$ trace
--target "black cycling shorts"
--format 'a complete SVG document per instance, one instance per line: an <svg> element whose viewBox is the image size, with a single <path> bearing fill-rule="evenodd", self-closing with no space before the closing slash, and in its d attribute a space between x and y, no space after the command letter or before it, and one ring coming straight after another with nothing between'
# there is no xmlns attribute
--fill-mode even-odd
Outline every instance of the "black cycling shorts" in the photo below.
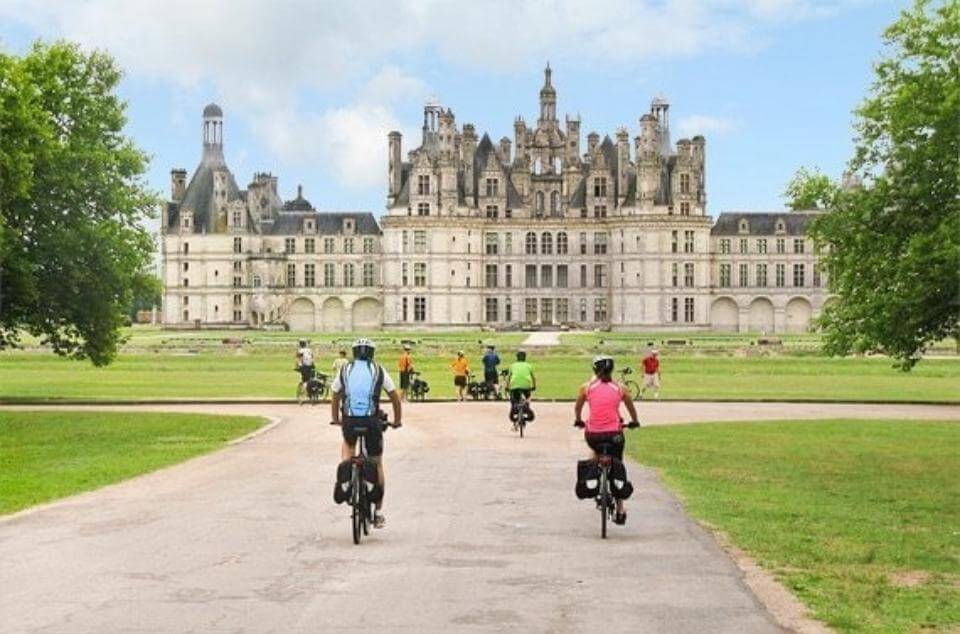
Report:
<svg viewBox="0 0 960 634"><path fill-rule="evenodd" d="M315 368L313 364L308 365L303 365L299 368L301 376L302 382L305 383L313 377Z"/></svg>
<svg viewBox="0 0 960 634"><path fill-rule="evenodd" d="M495 370L493 371L486 371L484 374L484 379L485 383L490 384L496 384L498 381L498 374Z"/></svg>
<svg viewBox="0 0 960 634"><path fill-rule="evenodd" d="M343 437L348 443L352 444L356 442L361 433L365 436L365 440L367 455L371 457L380 457L383 453L383 436L382 423L378 417L348 417L342 423L342 431Z"/></svg>
<svg viewBox="0 0 960 634"><path fill-rule="evenodd" d="M625 445L625 439L622 432L615 432L595 433L585 432L585 438L586 444L595 452L600 455L601 445L609 445L609 454L621 461L623 460L624 449Z"/></svg>
<svg viewBox="0 0 960 634"><path fill-rule="evenodd" d="M521 396L529 398L531 394L531 389L527 388L515 388L510 390L510 398L512 403L519 403L521 399Z"/></svg>
<svg viewBox="0 0 960 634"><path fill-rule="evenodd" d="M399 371L400 390L406 390L410 388L410 382L411 372L407 371Z"/></svg>

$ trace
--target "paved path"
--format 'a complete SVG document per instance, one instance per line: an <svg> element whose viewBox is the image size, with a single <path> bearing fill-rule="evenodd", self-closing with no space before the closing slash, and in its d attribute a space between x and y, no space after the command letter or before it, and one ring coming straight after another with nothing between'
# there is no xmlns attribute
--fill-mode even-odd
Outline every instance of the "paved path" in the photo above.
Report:
<svg viewBox="0 0 960 634"><path fill-rule="evenodd" d="M404 429L388 432L388 526L357 547L350 542L348 513L329 498L340 433L327 425L327 409L283 405L155 406L149 409L271 414L283 418L278 427L245 443L152 474L0 521L0 632L321 632L333 629L427 632L483 631L580 632L605 627L608 632L780 632L744 583L739 572L702 529L688 519L651 470L631 466L637 492L632 499L629 524L601 542L596 511L572 495L574 462L583 452L581 437L569 426L571 405L541 403L529 436L520 441L506 427L502 403L410 405ZM659 403L642 407L650 422L839 415L960 419L960 408L925 406L876 406Z"/></svg>
<svg viewBox="0 0 960 634"><path fill-rule="evenodd" d="M560 336L562 333L558 331L535 331L530 333L524 341L522 345L528 347L548 347L560 345Z"/></svg>

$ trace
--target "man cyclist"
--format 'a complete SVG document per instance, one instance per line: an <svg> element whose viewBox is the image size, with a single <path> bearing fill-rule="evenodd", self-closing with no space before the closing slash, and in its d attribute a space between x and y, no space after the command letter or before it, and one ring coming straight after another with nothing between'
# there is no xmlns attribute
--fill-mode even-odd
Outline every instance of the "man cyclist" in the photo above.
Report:
<svg viewBox="0 0 960 634"><path fill-rule="evenodd" d="M308 381L313 378L315 369L313 352L305 339L300 339L298 343L298 348L295 356L296 360L296 364L295 368L300 372L301 378L297 388L297 394L298 404L302 403L305 390Z"/></svg>
<svg viewBox="0 0 960 634"><path fill-rule="evenodd" d="M622 431L624 426L619 408L622 402L630 416L630 422L627 426L632 428L639 427L637 412L629 392L612 379L614 360L607 355L599 355L593 359L594 378L580 387L575 407L575 426L585 428L585 441L593 452L593 459L597 458L600 445L608 444L613 446L613 456L622 462L625 443L625 438ZM626 511L622 500L617 498L614 523L622 525L626 523ZM585 423L581 417L584 404L589 404L589 416Z"/></svg>
<svg viewBox="0 0 960 634"><path fill-rule="evenodd" d="M498 367L501 361L495 350L495 346L489 343L486 353L482 358L482 362L484 370L484 380L490 390L499 398L500 390L498 374Z"/></svg>
<svg viewBox="0 0 960 634"><path fill-rule="evenodd" d="M411 354L411 346L404 343L402 352L398 359L398 370L400 382L400 396L401 400L407 400L407 394L410 388L411 375L413 371L413 362Z"/></svg>
<svg viewBox="0 0 960 634"><path fill-rule="evenodd" d="M516 430L518 406L523 398L529 399L532 391L536 389L536 381L532 365L526 361L527 356L525 351L519 350L516 354L516 361L509 367L507 379L507 388L509 392L511 404L510 418Z"/></svg>
<svg viewBox="0 0 960 634"><path fill-rule="evenodd" d="M354 359L342 368L332 384L331 411L333 424L340 425L342 416L342 435L341 460L346 461L353 457L358 436L356 427L367 427L366 440L367 456L377 464L379 485L383 491L385 483L383 459L383 434L380 415L380 390L386 391L392 403L394 427L401 427L401 403L392 379L383 367L374 362L375 344L368 339L360 338L355 341L352 348ZM385 518L382 512L383 496L376 504L373 524L376 529L385 526Z"/></svg>

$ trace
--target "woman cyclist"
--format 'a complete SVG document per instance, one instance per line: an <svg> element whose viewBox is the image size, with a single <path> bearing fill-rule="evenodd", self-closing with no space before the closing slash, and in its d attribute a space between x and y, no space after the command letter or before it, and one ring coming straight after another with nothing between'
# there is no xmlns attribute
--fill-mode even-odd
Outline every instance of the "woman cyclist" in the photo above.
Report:
<svg viewBox="0 0 960 634"><path fill-rule="evenodd" d="M585 441L593 451L593 459L597 458L600 445L605 444L612 445L613 451L612 455L619 460L623 460L625 440L622 430L624 426L619 409L622 402L630 416L629 428L639 427L637 413L631 397L612 377L614 362L610 356L601 355L594 358L593 362L594 378L580 387L575 407L575 426L585 428ZM626 511L622 500L617 498L614 522L621 525L626 523ZM589 416L585 423L581 417L584 404L589 404Z"/></svg>

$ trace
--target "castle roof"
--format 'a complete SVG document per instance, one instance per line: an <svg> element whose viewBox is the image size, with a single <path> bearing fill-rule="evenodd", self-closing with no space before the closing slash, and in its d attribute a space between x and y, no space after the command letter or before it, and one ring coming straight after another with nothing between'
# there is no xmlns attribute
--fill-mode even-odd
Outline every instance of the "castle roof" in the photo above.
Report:
<svg viewBox="0 0 960 634"><path fill-rule="evenodd" d="M223 117L223 111L218 105L214 103L210 103L204 108L203 113L203 117Z"/></svg>
<svg viewBox="0 0 960 634"><path fill-rule="evenodd" d="M284 203L283 210L288 211L309 211L314 209L311 203L302 196L302 185L298 185L298 193L297 198Z"/></svg>
<svg viewBox="0 0 960 634"><path fill-rule="evenodd" d="M823 212L819 211L787 211L783 212L725 212L720 214L711 230L711 235L718 236L756 235L764 236L776 234L777 221L782 220L784 224L784 235L795 236L805 235L811 221ZM740 232L740 223L744 218L747 222L748 232Z"/></svg>
<svg viewBox="0 0 960 634"><path fill-rule="evenodd" d="M381 230L373 214L369 212L354 211L346 212L290 211L281 211L272 223L265 223L264 228L266 233L274 235L291 235L299 233L303 230L304 220L311 218L315 220L318 234L325 235L335 235L343 232L343 219L354 219L356 235L381 235Z"/></svg>
<svg viewBox="0 0 960 634"><path fill-rule="evenodd" d="M214 198L214 172L219 171L226 172L227 177L226 188L226 202L231 202L240 198L240 190L232 174L225 163L221 152L212 151L204 153L204 157L194 173L182 199L176 206L176 211L170 215L169 226L174 227L178 224L179 211L185 209L192 209L194 214L193 231L198 232L212 232L217 230L216 223L217 215Z"/></svg>

